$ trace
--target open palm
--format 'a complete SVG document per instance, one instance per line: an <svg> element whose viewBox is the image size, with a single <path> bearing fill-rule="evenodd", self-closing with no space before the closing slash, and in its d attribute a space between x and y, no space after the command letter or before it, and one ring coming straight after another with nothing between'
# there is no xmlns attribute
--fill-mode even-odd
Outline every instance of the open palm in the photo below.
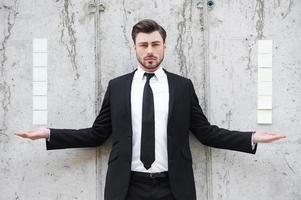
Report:
<svg viewBox="0 0 301 200"><path fill-rule="evenodd" d="M16 132L16 135L21 137L23 138L27 138L33 140L40 139L44 138L44 139L49 137L49 129L45 128L40 128L36 130L26 131L20 131Z"/></svg>
<svg viewBox="0 0 301 200"><path fill-rule="evenodd" d="M268 132L264 131L256 131L254 135L253 136L253 143L269 143L282 139L287 137L284 135L279 134L275 133Z"/></svg>

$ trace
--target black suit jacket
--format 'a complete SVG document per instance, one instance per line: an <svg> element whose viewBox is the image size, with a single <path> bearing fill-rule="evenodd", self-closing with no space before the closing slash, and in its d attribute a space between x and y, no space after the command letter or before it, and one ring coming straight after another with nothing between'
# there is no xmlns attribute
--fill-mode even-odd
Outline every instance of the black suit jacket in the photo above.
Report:
<svg viewBox="0 0 301 200"><path fill-rule="evenodd" d="M170 95L167 135L168 163L171 190L177 200L192 200L196 199L195 186L192 165L192 159L189 144L189 132L191 131L201 143L213 147L233 150L251 153L255 153L256 149L252 150L251 143L251 136L252 132L243 132L226 130L210 124L201 109L191 80L169 72L165 71L167 75ZM131 106L130 98L132 81L134 72L128 74L118 77L110 81L104 97L101 110L94 122L92 128L80 129L51 129L51 135L50 142L47 142L47 149L57 149L68 148L91 147L98 146L104 143L111 134L112 140L112 149L109 157L105 191L105 200L124 200L126 196L129 185L132 155L132 139Z"/></svg>

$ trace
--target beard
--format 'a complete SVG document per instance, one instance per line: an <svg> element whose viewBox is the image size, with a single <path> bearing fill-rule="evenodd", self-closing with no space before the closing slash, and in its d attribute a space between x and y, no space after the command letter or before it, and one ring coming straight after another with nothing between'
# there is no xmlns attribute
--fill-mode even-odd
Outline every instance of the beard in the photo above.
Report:
<svg viewBox="0 0 301 200"><path fill-rule="evenodd" d="M157 59L150 60L146 60L143 58L139 57L138 56L137 54L136 57L137 55L137 59L141 66L146 69L154 69L158 68L158 67L162 62L164 58L164 54L163 53L162 58L161 58L151 55L144 58L156 58Z"/></svg>

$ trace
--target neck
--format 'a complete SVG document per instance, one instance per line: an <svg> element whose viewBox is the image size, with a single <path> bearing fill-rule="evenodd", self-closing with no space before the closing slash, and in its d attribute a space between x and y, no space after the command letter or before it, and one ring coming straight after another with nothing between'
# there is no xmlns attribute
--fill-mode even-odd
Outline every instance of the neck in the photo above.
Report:
<svg viewBox="0 0 301 200"><path fill-rule="evenodd" d="M150 68L146 68L140 64L139 63L139 67L144 71L148 73L153 73L160 68L160 65L157 66L157 67L149 69Z"/></svg>

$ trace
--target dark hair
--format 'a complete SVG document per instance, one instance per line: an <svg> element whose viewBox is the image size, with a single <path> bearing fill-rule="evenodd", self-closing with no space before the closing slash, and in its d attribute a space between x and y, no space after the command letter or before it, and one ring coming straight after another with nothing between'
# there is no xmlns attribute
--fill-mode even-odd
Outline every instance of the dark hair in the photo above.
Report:
<svg viewBox="0 0 301 200"><path fill-rule="evenodd" d="M158 31L160 34L162 38L164 43L165 43L166 36L166 32L163 27L158 24L158 23L153 20L149 19L145 19L138 22L138 23L133 26L132 31L132 37L134 44L137 34L141 32L144 33L151 33L155 31Z"/></svg>

